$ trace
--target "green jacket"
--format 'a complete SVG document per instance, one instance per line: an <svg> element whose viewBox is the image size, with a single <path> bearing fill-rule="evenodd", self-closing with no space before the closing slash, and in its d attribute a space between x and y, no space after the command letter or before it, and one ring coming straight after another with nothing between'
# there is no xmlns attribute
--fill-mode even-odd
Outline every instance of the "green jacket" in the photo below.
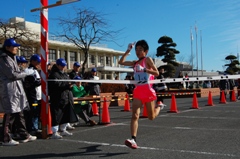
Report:
<svg viewBox="0 0 240 159"><path fill-rule="evenodd" d="M86 96L87 94L87 93L84 88L83 86L78 87L77 85L73 85L72 92L74 97L78 97L77 98Z"/></svg>

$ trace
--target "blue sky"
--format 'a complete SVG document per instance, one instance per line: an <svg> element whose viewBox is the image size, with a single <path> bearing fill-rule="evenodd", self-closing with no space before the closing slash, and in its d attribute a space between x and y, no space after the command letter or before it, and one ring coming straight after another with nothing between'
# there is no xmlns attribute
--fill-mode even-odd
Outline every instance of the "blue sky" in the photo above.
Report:
<svg viewBox="0 0 240 159"><path fill-rule="evenodd" d="M148 42L150 47L149 54L154 55L158 46L160 46L157 42L160 37L165 35L171 37L177 45L176 49L180 51L180 54L176 56L176 60L189 62L189 57L191 54L190 28L192 27L193 39L193 52L195 56L194 62L196 67L196 36L194 28L196 24L198 31L198 68L201 69L201 51L202 49L203 69L209 71L223 70L222 66L226 63L223 59L228 55L232 54L236 55L240 50L240 22L239 18L240 12L240 4L238 0L147 0L81 0L81 1L49 9L49 32L52 33L57 29L57 22L52 19L62 16L67 12L71 11L72 7L92 8L103 13L108 14L105 18L111 25L113 30L118 30L124 28L117 42L119 45L112 43L107 43L107 47L121 51L125 51L127 47L128 43L142 39L144 39ZM7 19L13 17L23 17L28 21L39 22L39 12L30 12L31 9L40 7L40 0L10 0L1 2L1 18ZM133 50L131 54L127 59L129 60L137 59ZM48 0L48 4L53 4L58 0ZM202 33L202 46L200 42L200 29Z"/></svg>

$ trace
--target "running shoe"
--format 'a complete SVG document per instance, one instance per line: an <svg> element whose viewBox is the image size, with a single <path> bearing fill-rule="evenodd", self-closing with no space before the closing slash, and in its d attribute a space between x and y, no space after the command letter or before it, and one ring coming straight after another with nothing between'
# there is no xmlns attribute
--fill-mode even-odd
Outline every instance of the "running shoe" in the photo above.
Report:
<svg viewBox="0 0 240 159"><path fill-rule="evenodd" d="M70 125L67 125L66 129L69 130L74 130L76 128L74 127L69 124Z"/></svg>
<svg viewBox="0 0 240 159"><path fill-rule="evenodd" d="M137 149L138 148L137 144L134 139L129 139L125 140L125 145L133 149Z"/></svg>
<svg viewBox="0 0 240 159"><path fill-rule="evenodd" d="M28 138L23 140L19 140L20 143L26 143L27 142L36 140L38 138L35 136L29 135L29 137Z"/></svg>
<svg viewBox="0 0 240 159"><path fill-rule="evenodd" d="M156 107L160 107L160 110L163 110L164 108L164 107L168 106L164 104L160 101L159 101L156 106Z"/></svg>
<svg viewBox="0 0 240 159"><path fill-rule="evenodd" d="M19 142L12 139L13 140L11 140L8 142L2 142L2 146L14 146L19 145Z"/></svg>
<svg viewBox="0 0 240 159"><path fill-rule="evenodd" d="M71 133L66 130L65 130L60 133L62 137L63 136L72 136L74 134L72 133Z"/></svg>
<svg viewBox="0 0 240 159"><path fill-rule="evenodd" d="M57 132L55 132L55 134L54 132L50 138L51 139L62 139L63 137Z"/></svg>
<svg viewBox="0 0 240 159"><path fill-rule="evenodd" d="M161 111L162 110L168 105L162 104L161 104L160 107Z"/></svg>

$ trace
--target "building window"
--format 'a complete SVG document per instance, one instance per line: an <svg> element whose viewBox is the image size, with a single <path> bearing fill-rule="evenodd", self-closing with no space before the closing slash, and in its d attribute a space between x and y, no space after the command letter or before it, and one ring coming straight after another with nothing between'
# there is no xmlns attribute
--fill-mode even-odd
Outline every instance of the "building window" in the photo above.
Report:
<svg viewBox="0 0 240 159"><path fill-rule="evenodd" d="M107 56L106 57L106 66L110 66L111 64L111 57Z"/></svg>
<svg viewBox="0 0 240 159"><path fill-rule="evenodd" d="M49 49L49 62L56 61L56 50L54 49Z"/></svg>
<svg viewBox="0 0 240 159"><path fill-rule="evenodd" d="M110 74L106 74L106 79L111 80L112 80L112 75Z"/></svg>
<svg viewBox="0 0 240 159"><path fill-rule="evenodd" d="M33 54L33 52L36 52L36 48L25 47L21 47L20 49L21 51L20 55L25 57L26 59L30 59L30 58Z"/></svg>
<svg viewBox="0 0 240 159"><path fill-rule="evenodd" d="M117 60L116 56L113 56L113 66L117 66Z"/></svg>
<svg viewBox="0 0 240 159"><path fill-rule="evenodd" d="M64 51L64 58L67 62L68 61L68 57L67 54L68 56L68 51Z"/></svg>
<svg viewBox="0 0 240 159"><path fill-rule="evenodd" d="M103 56L99 56L98 61L99 64L100 62L100 65L104 65L104 57Z"/></svg>
<svg viewBox="0 0 240 159"><path fill-rule="evenodd" d="M90 57L90 61L93 66L95 63L95 56L93 55L88 56Z"/></svg>
<svg viewBox="0 0 240 159"><path fill-rule="evenodd" d="M70 62L74 62L78 60L77 59L76 52L74 52L70 51Z"/></svg>

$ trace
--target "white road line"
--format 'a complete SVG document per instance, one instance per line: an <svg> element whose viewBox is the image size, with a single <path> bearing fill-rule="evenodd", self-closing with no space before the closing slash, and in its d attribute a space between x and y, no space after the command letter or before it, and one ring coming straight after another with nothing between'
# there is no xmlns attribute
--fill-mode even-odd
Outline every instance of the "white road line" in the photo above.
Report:
<svg viewBox="0 0 240 159"><path fill-rule="evenodd" d="M211 128L213 129L209 128L205 128L193 127L177 127L179 126L175 127L164 126L158 125L154 125L156 126L150 125L152 126L148 125L145 125L141 124L140 127L155 128L168 129L172 129L187 130L194 130L209 131L234 131L238 130L236 131L240 130L238 128L234 129L223 129L213 128L215 129Z"/></svg>
<svg viewBox="0 0 240 159"><path fill-rule="evenodd" d="M186 150L170 149L159 148L151 147L140 147L142 146L138 147L138 149L158 151L162 151L177 152L183 153L198 154L206 155L219 156L235 157L239 157L237 155L233 154L217 153L213 152L199 151ZM60 141L60 140L69 142L80 143L92 145L97 145L106 146L117 147L128 148L128 147L122 144L115 144L105 143L97 142L85 141L77 140L63 139L58 140Z"/></svg>
<svg viewBox="0 0 240 159"><path fill-rule="evenodd" d="M88 129L80 130L79 131L75 129L74 133L75 132L76 133L81 132L92 131L93 130L106 128L112 126L124 125L128 125L130 124L118 123L113 123L109 124L102 126L89 127Z"/></svg>
<svg viewBox="0 0 240 159"><path fill-rule="evenodd" d="M224 117L208 117L194 116L182 116L176 115L178 116L161 116L163 117L178 118L183 118L198 119L210 119L225 120L239 120L240 118L240 117L238 118Z"/></svg>

